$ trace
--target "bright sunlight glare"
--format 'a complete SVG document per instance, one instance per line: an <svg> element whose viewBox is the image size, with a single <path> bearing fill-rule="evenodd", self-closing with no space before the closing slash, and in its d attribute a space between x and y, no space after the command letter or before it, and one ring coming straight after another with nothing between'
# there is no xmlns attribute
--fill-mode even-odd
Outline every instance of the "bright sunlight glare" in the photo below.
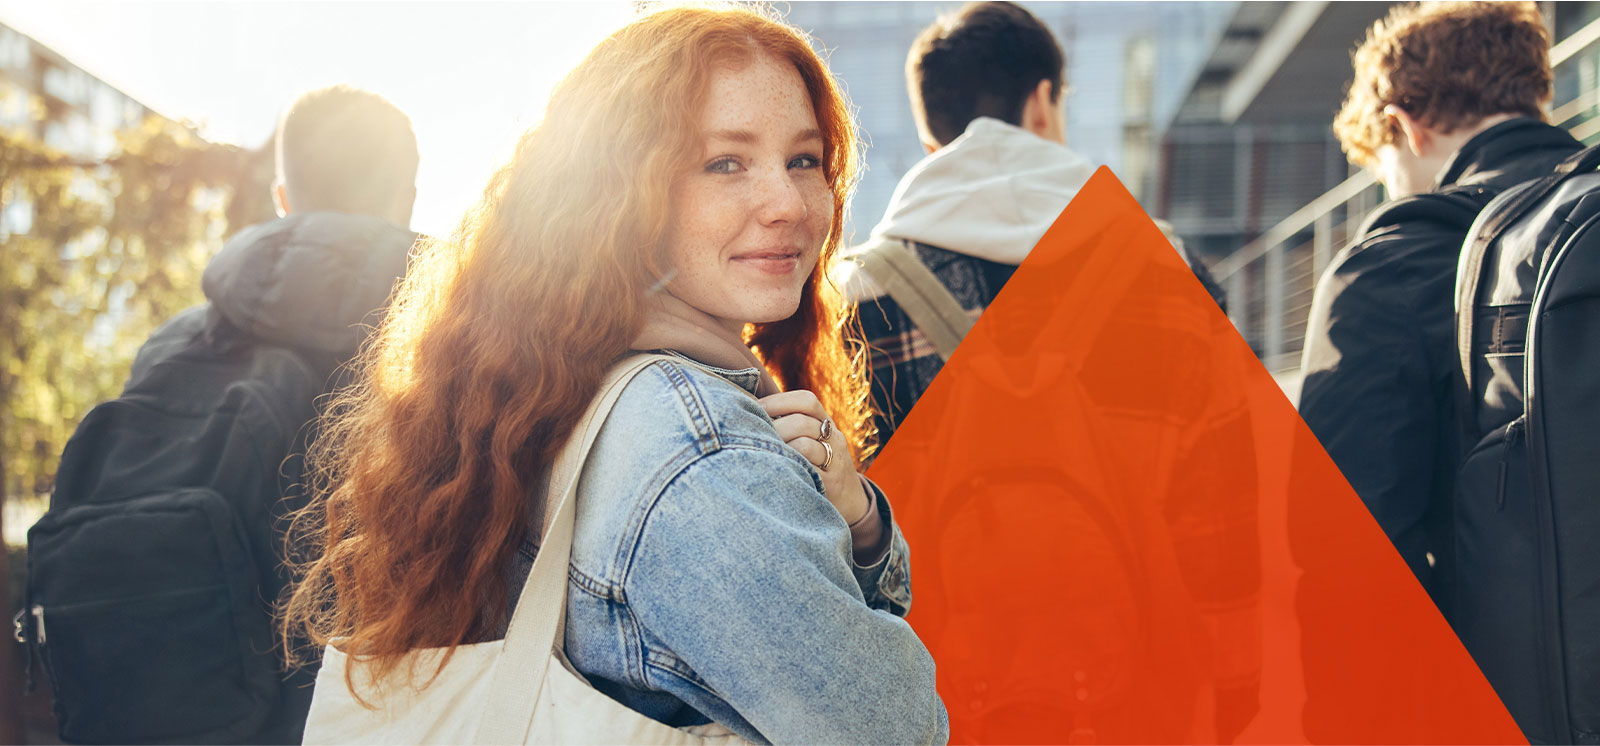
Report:
<svg viewBox="0 0 1600 746"><path fill-rule="evenodd" d="M594 44L633 15L629 2L239 2L63 0L0 0L0 22L31 36L94 75L168 117L193 121L206 138L255 148L268 140L280 113L299 92L344 82L386 96L412 118L421 153L413 229L436 235L450 232L461 214L475 202L493 169L509 154L517 134L539 118L551 88Z"/></svg>

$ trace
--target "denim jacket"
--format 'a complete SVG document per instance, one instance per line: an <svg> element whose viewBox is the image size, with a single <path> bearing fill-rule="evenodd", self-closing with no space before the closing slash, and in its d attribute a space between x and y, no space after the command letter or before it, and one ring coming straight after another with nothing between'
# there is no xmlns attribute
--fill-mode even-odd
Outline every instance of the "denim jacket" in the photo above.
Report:
<svg viewBox="0 0 1600 746"><path fill-rule="evenodd" d="M580 483L568 589L565 651L571 662L596 688L636 711L673 726L718 722L756 743L944 743L948 737L947 715L935 690L935 666L929 654L903 617L911 603L907 546L879 489L868 490L893 537L887 553L868 567L854 563L848 525L826 498L817 470L781 439L754 396L758 372L717 369L686 361L653 363L628 384L598 436ZM514 579L519 586L532 560L531 544L523 542Z"/></svg>

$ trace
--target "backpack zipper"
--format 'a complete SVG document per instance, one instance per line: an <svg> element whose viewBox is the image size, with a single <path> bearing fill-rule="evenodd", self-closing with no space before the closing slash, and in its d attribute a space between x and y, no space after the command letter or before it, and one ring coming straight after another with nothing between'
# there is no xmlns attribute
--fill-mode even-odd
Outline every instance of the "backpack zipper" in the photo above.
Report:
<svg viewBox="0 0 1600 746"><path fill-rule="evenodd" d="M1496 505L1497 510L1503 510L1505 505L1506 487L1509 462L1509 456L1511 448L1520 437L1525 423L1524 417L1520 417L1507 424L1502 440L1503 447L1499 462Z"/></svg>
<svg viewBox="0 0 1600 746"><path fill-rule="evenodd" d="M45 643L44 610L42 606L36 604L31 607L19 611L12 617L14 641L25 645L27 658L24 673L24 695L30 695L35 691L34 666L38 647Z"/></svg>
<svg viewBox="0 0 1600 746"><path fill-rule="evenodd" d="M1540 277L1530 306L1524 358L1524 416L1528 430L1527 458L1530 468L1534 516L1536 521L1534 536L1539 555L1539 573L1538 584L1541 620L1543 686L1556 740L1564 742L1575 740L1571 724L1564 652L1566 648L1560 615L1560 602L1557 539L1553 519L1553 500L1548 482L1543 476L1545 461L1543 437L1539 428L1532 427L1535 417L1541 414L1536 366L1540 316L1544 313L1550 282L1581 237L1600 223L1600 214L1588 218L1549 254L1550 258L1540 269Z"/></svg>
<svg viewBox="0 0 1600 746"><path fill-rule="evenodd" d="M44 615L44 609L42 605L34 604L31 608L19 611L12 617L13 631L13 638L17 643L28 644L33 641L42 646L46 642Z"/></svg>

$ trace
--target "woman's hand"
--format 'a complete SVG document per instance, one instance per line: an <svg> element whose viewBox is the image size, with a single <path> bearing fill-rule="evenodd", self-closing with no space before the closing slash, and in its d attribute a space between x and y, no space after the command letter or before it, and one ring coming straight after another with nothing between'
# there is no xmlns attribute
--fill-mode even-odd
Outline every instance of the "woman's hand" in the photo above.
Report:
<svg viewBox="0 0 1600 746"><path fill-rule="evenodd" d="M844 436L832 423L818 398L808 390L794 390L765 397L758 400L771 418L780 437L820 470L827 497L847 523L855 523L867 514L870 505Z"/></svg>

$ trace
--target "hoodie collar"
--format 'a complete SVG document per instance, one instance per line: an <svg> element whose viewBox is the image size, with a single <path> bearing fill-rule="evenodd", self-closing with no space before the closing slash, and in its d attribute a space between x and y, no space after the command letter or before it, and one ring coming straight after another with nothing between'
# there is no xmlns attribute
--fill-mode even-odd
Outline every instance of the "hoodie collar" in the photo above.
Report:
<svg viewBox="0 0 1600 746"><path fill-rule="evenodd" d="M635 351L669 350L751 391L759 397L778 393L779 389L775 381L765 370L761 361L737 334L721 326L715 318L666 292L662 292L649 299L643 327L631 346ZM756 375L755 388L746 386L747 374Z"/></svg>
<svg viewBox="0 0 1600 746"><path fill-rule="evenodd" d="M247 228L233 237L206 267L201 285L214 310L242 331L269 343L354 355L376 321L407 266L409 250L418 235L379 218L323 212L296 214Z"/></svg>
<svg viewBox="0 0 1600 746"><path fill-rule="evenodd" d="M907 240L936 246L953 252L1010 265L1019 265L1094 171L1088 162L1070 149L994 118L982 117L973 121L962 135L920 161L901 180L880 223L872 231L873 237Z"/></svg>

